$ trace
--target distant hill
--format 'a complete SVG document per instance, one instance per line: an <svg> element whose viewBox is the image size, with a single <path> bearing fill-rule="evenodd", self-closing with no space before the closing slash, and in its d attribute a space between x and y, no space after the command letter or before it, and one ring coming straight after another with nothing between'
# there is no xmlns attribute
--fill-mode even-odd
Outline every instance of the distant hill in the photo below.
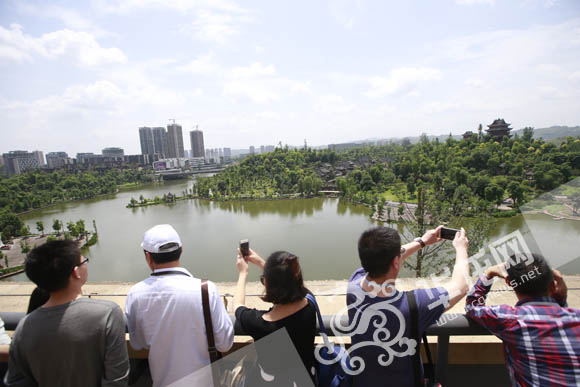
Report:
<svg viewBox="0 0 580 387"><path fill-rule="evenodd" d="M566 138L564 137L570 136L575 137L580 135L580 126L571 127L565 126L553 126L548 128L542 128L534 129L534 138L543 138L544 140L548 140L555 139L561 137ZM523 129L511 131L512 135L518 134L520 137L523 133Z"/></svg>

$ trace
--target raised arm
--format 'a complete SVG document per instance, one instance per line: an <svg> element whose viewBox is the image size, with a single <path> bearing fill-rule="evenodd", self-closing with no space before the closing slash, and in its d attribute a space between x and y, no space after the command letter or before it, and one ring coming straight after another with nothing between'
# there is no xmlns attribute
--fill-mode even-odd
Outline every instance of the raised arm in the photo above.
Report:
<svg viewBox="0 0 580 387"><path fill-rule="evenodd" d="M446 309L450 309L466 295L469 288L468 282L469 276L468 248L469 244L465 230L461 228L460 232L457 232L453 241L453 245L456 251L456 258L450 282L443 286L448 291L449 298L449 303Z"/></svg>
<svg viewBox="0 0 580 387"><path fill-rule="evenodd" d="M239 306L245 306L246 286L249 268L248 269L248 264L238 249L237 259L236 263L239 274L236 289L233 300L233 307L234 313Z"/></svg>
<svg viewBox="0 0 580 387"><path fill-rule="evenodd" d="M467 296L466 301L466 315L480 325L486 328L495 334L501 337L505 324L509 324L510 320L505 318L506 312L510 307L505 306L486 306L486 299L495 277L506 278L505 265L504 263L490 267L487 269L484 275L480 276L476 283ZM501 312L504 317L498 318L498 312ZM502 312L502 307L505 309Z"/></svg>
<svg viewBox="0 0 580 387"><path fill-rule="evenodd" d="M435 229L428 230L420 239L424 242L425 246L429 246L442 241L440 237L440 231L443 226L440 225ZM400 247L404 250L401 254L401 258L404 260L413 254L418 251L423 247L418 240L415 240Z"/></svg>

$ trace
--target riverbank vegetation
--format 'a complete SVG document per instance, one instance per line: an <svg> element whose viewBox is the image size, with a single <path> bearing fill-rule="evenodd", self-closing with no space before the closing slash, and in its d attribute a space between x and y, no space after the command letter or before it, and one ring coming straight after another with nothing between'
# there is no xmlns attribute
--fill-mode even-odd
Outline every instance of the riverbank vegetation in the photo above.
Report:
<svg viewBox="0 0 580 387"><path fill-rule="evenodd" d="M36 170L9 177L0 176L0 213L19 213L44 207L56 203L76 200L89 199L104 194L116 193L121 185L132 185L148 181L148 178L143 170L131 169L107 169L99 170L70 172L62 170L50 172Z"/></svg>
<svg viewBox="0 0 580 387"><path fill-rule="evenodd" d="M467 215L484 211L493 211L505 202L515 209L540 194L551 190L580 175L580 139L569 137L558 146L533 137L533 128L526 128L521 137L504 138L501 142L487 135L477 134L468 139L456 140L450 137L445 141L429 141L425 135L414 146L407 141L376 146L366 146L342 152L309 149L293 150L279 148L268 154L249 156L237 165L229 167L212 177L200 178L195 186L195 192L199 197L217 200L233 200L243 198L271 198L292 194L311 196L321 195L321 190L338 190L343 198L356 202L374 205L388 201L416 203L418 188L422 186L428 201L434 201L441 207L449 208L455 213L462 211Z"/></svg>

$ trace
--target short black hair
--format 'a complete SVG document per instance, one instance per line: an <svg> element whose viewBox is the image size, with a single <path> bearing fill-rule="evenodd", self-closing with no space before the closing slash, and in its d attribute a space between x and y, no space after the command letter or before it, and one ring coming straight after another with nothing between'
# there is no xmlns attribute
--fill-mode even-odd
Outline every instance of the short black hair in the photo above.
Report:
<svg viewBox="0 0 580 387"><path fill-rule="evenodd" d="M154 263L159 264L167 263L171 262L176 261L180 258L182 252L182 248L181 247L178 249L170 252L162 253L155 253L149 252Z"/></svg>
<svg viewBox="0 0 580 387"><path fill-rule="evenodd" d="M394 258L401 254L401 241L399 233L394 229L387 227L374 227L363 232L358 241L358 251L361 264L370 277L378 277L387 273Z"/></svg>
<svg viewBox="0 0 580 387"><path fill-rule="evenodd" d="M77 242L70 240L58 240L50 241L33 249L29 252L25 261L25 272L29 279L39 287L49 292L57 291L66 288L75 266L80 263L81 253L79 248Z"/></svg>
<svg viewBox="0 0 580 387"><path fill-rule="evenodd" d="M506 268L510 285L516 293L526 296L543 296L548 294L550 286L554 279L552 269L546 260L542 255L533 253L532 255L533 261L526 264L527 257L521 254L517 255L515 254L510 257L510 261L517 264L506 264Z"/></svg>
<svg viewBox="0 0 580 387"><path fill-rule="evenodd" d="M276 251L270 255L266 261L263 272L265 280L265 293L261 300L266 302L270 302L274 304L287 304L304 298L308 292L304 285L303 280L302 273L298 259L295 255L285 251Z"/></svg>

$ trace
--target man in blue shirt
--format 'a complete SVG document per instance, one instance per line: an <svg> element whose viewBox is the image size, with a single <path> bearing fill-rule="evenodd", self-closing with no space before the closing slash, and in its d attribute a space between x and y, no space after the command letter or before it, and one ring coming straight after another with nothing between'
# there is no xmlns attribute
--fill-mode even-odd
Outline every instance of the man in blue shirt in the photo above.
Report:
<svg viewBox="0 0 580 387"><path fill-rule="evenodd" d="M350 357L353 362L354 378L354 386L374 386L385 385L402 387L415 385L415 377L413 367L413 356L420 347L412 337L409 305L406 294L396 289L395 282L406 258L426 246L441 242L440 233L442 225L435 229L427 231L422 237L402 246L399 233L392 228L378 227L367 230L359 238L358 249L362 267L354 272L349 281L347 292L347 300L352 342ZM427 289L415 289L414 293L418 310L418 325L420 335L447 310L464 297L468 289L467 279L469 275L468 260L468 241L464 229L456 234L453 244L456 250L456 261L450 281L442 287Z"/></svg>

